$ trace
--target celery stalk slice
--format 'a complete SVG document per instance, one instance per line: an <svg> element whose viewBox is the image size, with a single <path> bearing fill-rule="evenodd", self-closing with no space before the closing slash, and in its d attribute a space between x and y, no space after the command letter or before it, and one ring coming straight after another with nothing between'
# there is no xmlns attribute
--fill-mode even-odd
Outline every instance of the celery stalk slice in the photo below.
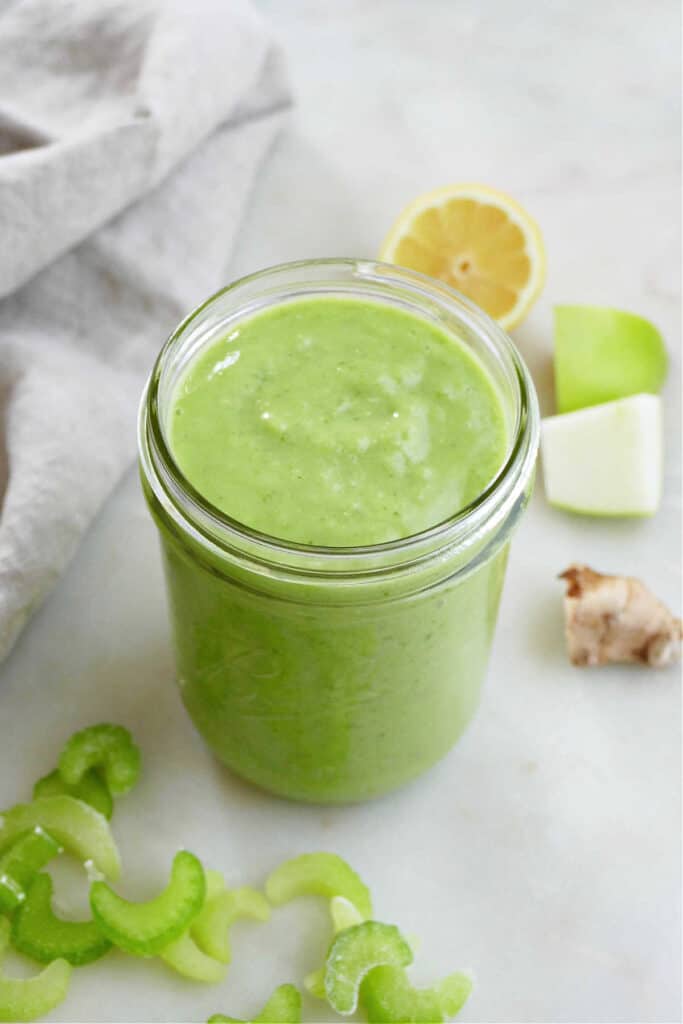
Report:
<svg viewBox="0 0 683 1024"><path fill-rule="evenodd" d="M0 853L23 833L39 827L48 833L68 851L83 861L92 860L94 864L105 876L114 879L118 877L120 870L119 854L106 818L87 803L67 795L40 797L29 804L19 804L0 814Z"/></svg>
<svg viewBox="0 0 683 1024"><path fill-rule="evenodd" d="M346 929L355 925L362 923L365 919L355 905L348 899L342 896L336 896L330 902L330 913L332 920L333 929L335 935Z"/></svg>
<svg viewBox="0 0 683 1024"><path fill-rule="evenodd" d="M357 1008L360 986L365 976L376 967L387 964L402 967L409 965L414 960L411 948L396 926L373 921L366 921L343 931L336 936L329 950L325 966L325 988L327 999L331 1007L341 1014L352 1014Z"/></svg>
<svg viewBox="0 0 683 1024"><path fill-rule="evenodd" d="M10 915L21 903L25 898L25 890L11 875L0 873L0 915Z"/></svg>
<svg viewBox="0 0 683 1024"><path fill-rule="evenodd" d="M357 908L345 897L337 896L330 901L330 913L332 920L333 932L334 936L346 929L360 923L364 920ZM313 997L322 1000L326 1000L325 979L325 971L324 967L307 974L304 980L304 987Z"/></svg>
<svg viewBox="0 0 683 1024"><path fill-rule="evenodd" d="M107 786L93 768L85 773L75 785L68 785L62 778L58 770L53 771L36 782L33 789L33 800L41 797L66 794L81 800L94 808L107 818L111 820L113 809L113 801Z"/></svg>
<svg viewBox="0 0 683 1024"><path fill-rule="evenodd" d="M17 1022L32 1021L48 1013L63 1001L67 993L72 967L63 959L54 961L38 974L30 978L22 979L9 978L0 972L0 1022ZM8 920L0 919L0 961L3 956L9 940L10 926Z"/></svg>
<svg viewBox="0 0 683 1024"><path fill-rule="evenodd" d="M189 932L185 931L182 935L161 951L160 958L180 974L190 979L207 983L218 983L225 979L226 972L226 966L201 950Z"/></svg>
<svg viewBox="0 0 683 1024"><path fill-rule="evenodd" d="M147 956L158 955L181 935L200 911L205 899L206 881L203 868L199 860L188 851L181 851L174 857L169 884L157 897L147 902L137 903L128 901L118 895L104 882L96 882L91 886L90 901L95 919L106 936L118 947L134 955Z"/></svg>
<svg viewBox="0 0 683 1024"><path fill-rule="evenodd" d="M372 914L372 903L369 891L356 872L338 855L326 852L308 853L285 862L272 872L266 883L266 895L270 902L278 906L298 897L310 895L318 895L331 899L336 896L343 896L353 904L364 918L369 918Z"/></svg>
<svg viewBox="0 0 683 1024"><path fill-rule="evenodd" d="M419 989L412 986L403 968L387 965L377 967L366 976L361 986L360 1001L366 1011L369 1024L438 1024L457 1015L468 997L472 987L471 981L466 975L459 972L454 973L432 987Z"/></svg>
<svg viewBox="0 0 683 1024"><path fill-rule="evenodd" d="M66 960L73 966L81 966L99 959L111 948L111 944L95 921L71 921L62 919L55 915L51 904L53 889L52 877L45 873L39 873L28 890L26 898L17 911L12 928L12 943L18 951L41 963L49 963L60 958Z"/></svg>
<svg viewBox="0 0 683 1024"><path fill-rule="evenodd" d="M302 1014L301 996L296 987L290 984L284 984L277 988L261 1012L250 1021L246 1022L239 1019L217 1014L209 1018L208 1024L301 1024Z"/></svg>
<svg viewBox="0 0 683 1024"><path fill-rule="evenodd" d="M227 965L231 959L231 949L228 929L240 918L249 918L259 921L267 921L270 915L270 907L262 892L245 887L234 890L224 890L207 903L191 926L191 934L198 945L207 955Z"/></svg>
<svg viewBox="0 0 683 1024"><path fill-rule="evenodd" d="M221 873L212 869L207 869L205 872L206 885L205 904L214 899L218 894L226 889L225 879Z"/></svg>
<svg viewBox="0 0 683 1024"><path fill-rule="evenodd" d="M171 967L180 974L193 980L209 983L216 983L224 979L226 972L226 966L201 949L193 936L193 929L210 903L226 889L224 878L218 871L205 870L206 889L202 911L182 934L160 953L160 957Z"/></svg>
<svg viewBox="0 0 683 1024"><path fill-rule="evenodd" d="M115 796L124 794L137 782L140 770L140 752L127 729L119 725L103 723L88 727L74 734L63 749L59 761L59 772L64 782L71 786L77 785L88 771L94 768L101 770L110 793Z"/></svg>
<svg viewBox="0 0 683 1024"><path fill-rule="evenodd" d="M304 982L304 987L314 998L325 1001L327 997L325 986L325 968L320 968L305 975Z"/></svg>
<svg viewBox="0 0 683 1024"><path fill-rule="evenodd" d="M0 858L0 913L10 913L25 900L27 890L38 873L49 861L62 852L62 848L57 841L40 827L36 827L16 840Z"/></svg>

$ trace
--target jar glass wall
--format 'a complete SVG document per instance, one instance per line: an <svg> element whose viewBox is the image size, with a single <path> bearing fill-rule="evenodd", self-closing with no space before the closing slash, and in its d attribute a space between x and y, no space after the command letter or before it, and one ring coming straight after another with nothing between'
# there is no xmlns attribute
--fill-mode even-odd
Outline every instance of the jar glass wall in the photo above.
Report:
<svg viewBox="0 0 683 1024"><path fill-rule="evenodd" d="M331 802L365 799L393 789L426 770L450 749L476 710L490 649L504 574L509 538L529 498L538 441L538 408L528 372L508 338L486 315L449 288L420 275L369 261L321 260L277 267L238 281L206 302L180 325L162 349L144 395L140 414L140 456L143 487L161 536L181 694L194 723L215 753L238 774L269 790L296 799ZM415 536L367 547L331 548L293 544L258 532L213 508L182 474L168 443L168 423L176 383L199 352L247 318L276 304L323 296L359 298L398 307L435 323L475 354L495 384L507 421L510 447L495 480L470 505Z"/></svg>

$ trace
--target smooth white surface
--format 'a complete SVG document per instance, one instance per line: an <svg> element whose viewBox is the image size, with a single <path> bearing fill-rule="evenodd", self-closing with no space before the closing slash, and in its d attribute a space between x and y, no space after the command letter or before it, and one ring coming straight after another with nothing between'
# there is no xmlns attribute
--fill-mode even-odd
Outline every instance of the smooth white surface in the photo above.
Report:
<svg viewBox="0 0 683 1024"><path fill-rule="evenodd" d="M154 534L132 473L108 505L61 585L27 631L0 675L0 806L28 796L33 779L50 768L64 737L86 722L109 718L129 724L143 746L146 770L140 787L117 807L115 825L133 895L160 887L174 849L186 844L233 880L256 885L279 859L307 849L330 848L348 856L374 889L377 913L423 938L414 976L423 982L459 965L473 969L477 989L459 1019L472 1022L657 1022L680 1020L680 683L677 671L658 674L634 669L574 670L565 661L558 571L577 558L603 570L639 574L672 606L679 605L679 467L678 180L678 5L671 0L590 4L373 0L334 2L265 3L289 47L299 106L257 188L233 274L285 259L323 254L372 255L402 204L427 187L476 178L510 191L537 216L549 247L549 278L542 300L515 337L535 376L545 413L551 411L551 303L577 301L623 306L650 317L662 328L675 363L665 393L667 465L663 508L652 521L622 522L579 519L547 507L540 485L513 549L486 693L479 716L459 746L435 772L397 795L367 806L331 810L291 805L248 789L218 767L196 737L174 691L160 569ZM180 981L158 963L111 958L76 974L68 1001L51 1019L66 1021L200 1021L216 1011L245 1016L256 1011L276 983L299 979L317 964L328 930L323 908L301 904L278 912L269 926L244 925L234 936L234 961L226 984L215 989ZM327 1019L310 1001L306 1020Z"/></svg>

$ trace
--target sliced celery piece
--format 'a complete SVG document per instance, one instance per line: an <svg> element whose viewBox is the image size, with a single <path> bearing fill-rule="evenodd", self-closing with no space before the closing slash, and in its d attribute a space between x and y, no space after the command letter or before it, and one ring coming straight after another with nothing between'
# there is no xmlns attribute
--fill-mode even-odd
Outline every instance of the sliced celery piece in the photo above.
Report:
<svg viewBox="0 0 683 1024"><path fill-rule="evenodd" d="M62 852L62 848L57 841L40 827L36 827L17 839L0 858L0 913L10 913L26 898L26 891L39 871L52 859Z"/></svg>
<svg viewBox="0 0 683 1024"><path fill-rule="evenodd" d="M217 983L224 980L227 969L225 964L206 954L201 950L189 932L185 931L181 936L160 952L160 957L177 972L186 977L197 981L209 983Z"/></svg>
<svg viewBox="0 0 683 1024"><path fill-rule="evenodd" d="M411 948L396 926L373 921L366 921L340 932L332 943L325 963L325 988L327 999L331 1007L341 1014L352 1014L357 1007L360 986L365 976L374 968L386 964L402 967L409 965L414 960Z"/></svg>
<svg viewBox="0 0 683 1024"><path fill-rule="evenodd" d="M7 874L0 874L0 915L10 915L25 898L25 889L11 876Z"/></svg>
<svg viewBox="0 0 683 1024"><path fill-rule="evenodd" d="M40 973L30 978L21 979L9 978L0 972L0 1022L16 1022L33 1021L48 1013L63 1001L67 993L72 967L64 960L55 960ZM8 920L0 919L0 962L9 941L10 927Z"/></svg>
<svg viewBox="0 0 683 1024"><path fill-rule="evenodd" d="M120 870L119 854L106 818L87 803L67 795L40 797L29 804L19 804L0 814L0 853L23 833L39 827L48 833L68 851L83 861L92 860L95 866L107 877L113 879L118 877Z"/></svg>
<svg viewBox="0 0 683 1024"><path fill-rule="evenodd" d="M50 963L57 959L64 959L74 966L82 966L101 958L111 947L111 943L103 933L95 921L70 921L57 917L52 908L53 882L47 873L39 873L28 890L26 898L17 911L12 928L12 943L17 950L41 963Z"/></svg>
<svg viewBox="0 0 683 1024"><path fill-rule="evenodd" d="M88 803L107 818L111 820L113 809L113 801L107 786L94 769L90 769L75 785L68 785L62 778L58 770L53 771L36 782L33 789L33 798L66 794Z"/></svg>
<svg viewBox="0 0 683 1024"><path fill-rule="evenodd" d="M304 982L304 987L314 998L325 1001L327 997L325 986L325 968L320 968L305 975Z"/></svg>
<svg viewBox="0 0 683 1024"><path fill-rule="evenodd" d="M404 969L400 967L385 965L373 969L365 978L361 986L360 1001L365 1010L370 1024L438 1024L457 1015L471 992L471 979L458 971L432 987L419 989L412 986Z"/></svg>
<svg viewBox="0 0 683 1024"><path fill-rule="evenodd" d="M97 767L102 773L110 793L114 796L122 795L132 788L140 774L140 752L127 729L119 725L103 723L88 727L74 734L63 749L59 761L59 772L63 780L70 786L77 785L88 771Z"/></svg>
<svg viewBox="0 0 683 1024"><path fill-rule="evenodd" d="M336 935L347 928L363 922L363 917L354 905L346 897L336 896L330 902L330 912L332 920L333 934ZM322 1000L326 1000L325 981L325 971L323 967L307 975L304 980L304 986L311 995Z"/></svg>
<svg viewBox="0 0 683 1024"><path fill-rule="evenodd" d="M200 911L205 899L206 885L204 870L199 860L188 851L180 851L174 858L169 883L162 893L150 901L141 903L130 902L119 896L104 882L96 882L91 886L90 901L94 916L105 935L118 947L132 954L143 956L157 956L181 935Z"/></svg>
<svg viewBox="0 0 683 1024"><path fill-rule="evenodd" d="M203 951L193 937L193 928L208 905L221 893L225 891L225 880L219 872L211 870L205 870L206 888L204 902L200 913L182 934L160 953L160 957L177 972L190 979L210 983L216 983L224 979L226 972L225 965Z"/></svg>
<svg viewBox="0 0 683 1024"><path fill-rule="evenodd" d="M300 896L319 895L331 899L336 896L342 896L349 900L358 910L364 919L372 916L372 903L369 891L356 872L338 855L326 852L308 853L285 862L272 872L266 883L266 895L272 904L278 906Z"/></svg>
<svg viewBox="0 0 683 1024"><path fill-rule="evenodd" d="M333 929L335 935L348 928L361 923L366 920L354 904L348 899L342 896L336 896L330 900L330 913L332 920Z"/></svg>
<svg viewBox="0 0 683 1024"><path fill-rule="evenodd" d="M229 930L238 918L249 918L260 921L266 921L270 915L270 907L262 893L247 887L234 890L226 889L207 902L191 927L192 936L200 948L208 955L227 965L231 959L231 952Z"/></svg>
<svg viewBox="0 0 683 1024"><path fill-rule="evenodd" d="M290 984L284 984L277 988L261 1012L250 1021L246 1022L239 1019L217 1014L209 1018L208 1024L301 1024L302 1014L301 996L296 987Z"/></svg>

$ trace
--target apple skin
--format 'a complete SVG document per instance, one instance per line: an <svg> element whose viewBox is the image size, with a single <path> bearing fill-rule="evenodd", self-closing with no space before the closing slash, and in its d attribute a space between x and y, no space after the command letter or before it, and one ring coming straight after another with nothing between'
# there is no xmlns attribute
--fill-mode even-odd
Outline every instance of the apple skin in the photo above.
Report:
<svg viewBox="0 0 683 1024"><path fill-rule="evenodd" d="M561 305L554 308L555 334L555 388L557 413L565 413L642 393L658 394L667 376L668 358L661 334L650 321L631 313L606 307L573 305Z"/></svg>

